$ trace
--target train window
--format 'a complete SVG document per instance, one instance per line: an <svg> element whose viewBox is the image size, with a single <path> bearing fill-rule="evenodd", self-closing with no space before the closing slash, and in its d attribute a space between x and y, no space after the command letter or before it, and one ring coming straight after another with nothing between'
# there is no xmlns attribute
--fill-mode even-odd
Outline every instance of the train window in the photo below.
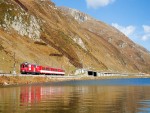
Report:
<svg viewBox="0 0 150 113"><path fill-rule="evenodd" d="M28 65L24 65L24 67L28 67Z"/></svg>
<svg viewBox="0 0 150 113"><path fill-rule="evenodd" d="M23 63L21 67L24 68L24 67Z"/></svg>
<svg viewBox="0 0 150 113"><path fill-rule="evenodd" d="M24 68L28 67L28 65L22 64L21 67Z"/></svg>

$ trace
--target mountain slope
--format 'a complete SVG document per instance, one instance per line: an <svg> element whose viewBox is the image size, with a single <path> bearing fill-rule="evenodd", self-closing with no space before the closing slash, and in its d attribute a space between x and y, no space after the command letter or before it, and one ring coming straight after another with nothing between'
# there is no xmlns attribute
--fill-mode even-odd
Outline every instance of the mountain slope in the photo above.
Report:
<svg viewBox="0 0 150 113"><path fill-rule="evenodd" d="M12 71L14 60L14 52L15 55L17 70L19 70L18 68L20 63L26 61L43 65L49 65L55 67L61 67L65 69L69 73L73 72L78 68L85 68L94 70L105 71L134 72L143 72L150 73L150 56L149 52L144 49L133 42L120 32L114 28L102 22L98 21L87 15L83 13L73 9L61 7L62 8L57 8L54 3L48 0L30 0L26 1L22 0L2 0L0 3L0 42L0 70L7 72Z"/></svg>

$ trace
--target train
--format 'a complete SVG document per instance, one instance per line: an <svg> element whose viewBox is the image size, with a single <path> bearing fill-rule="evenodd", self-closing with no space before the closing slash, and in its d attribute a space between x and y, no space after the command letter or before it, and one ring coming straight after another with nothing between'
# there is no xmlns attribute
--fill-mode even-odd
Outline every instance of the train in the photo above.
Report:
<svg viewBox="0 0 150 113"><path fill-rule="evenodd" d="M61 76L65 75L65 71L63 69L59 68L55 68L47 66L43 66L30 63L26 62L25 62L21 64L20 65L20 73L23 74L27 74L38 75L42 74L47 75L63 75Z"/></svg>

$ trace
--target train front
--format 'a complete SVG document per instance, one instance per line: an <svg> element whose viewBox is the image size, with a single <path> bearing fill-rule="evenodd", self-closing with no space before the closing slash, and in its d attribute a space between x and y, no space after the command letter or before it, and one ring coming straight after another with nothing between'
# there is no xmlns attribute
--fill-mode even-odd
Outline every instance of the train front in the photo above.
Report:
<svg viewBox="0 0 150 113"><path fill-rule="evenodd" d="M20 66L20 73L23 74L27 74L28 70L28 63L26 61L24 64L23 62Z"/></svg>

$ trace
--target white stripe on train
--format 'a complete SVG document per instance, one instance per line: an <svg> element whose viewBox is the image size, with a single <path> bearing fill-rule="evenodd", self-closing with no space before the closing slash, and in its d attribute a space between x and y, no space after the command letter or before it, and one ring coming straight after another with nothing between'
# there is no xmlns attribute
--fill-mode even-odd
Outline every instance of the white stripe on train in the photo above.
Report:
<svg viewBox="0 0 150 113"><path fill-rule="evenodd" d="M56 72L52 71L40 70L40 73L51 74L63 74L64 75L66 73L62 72Z"/></svg>

